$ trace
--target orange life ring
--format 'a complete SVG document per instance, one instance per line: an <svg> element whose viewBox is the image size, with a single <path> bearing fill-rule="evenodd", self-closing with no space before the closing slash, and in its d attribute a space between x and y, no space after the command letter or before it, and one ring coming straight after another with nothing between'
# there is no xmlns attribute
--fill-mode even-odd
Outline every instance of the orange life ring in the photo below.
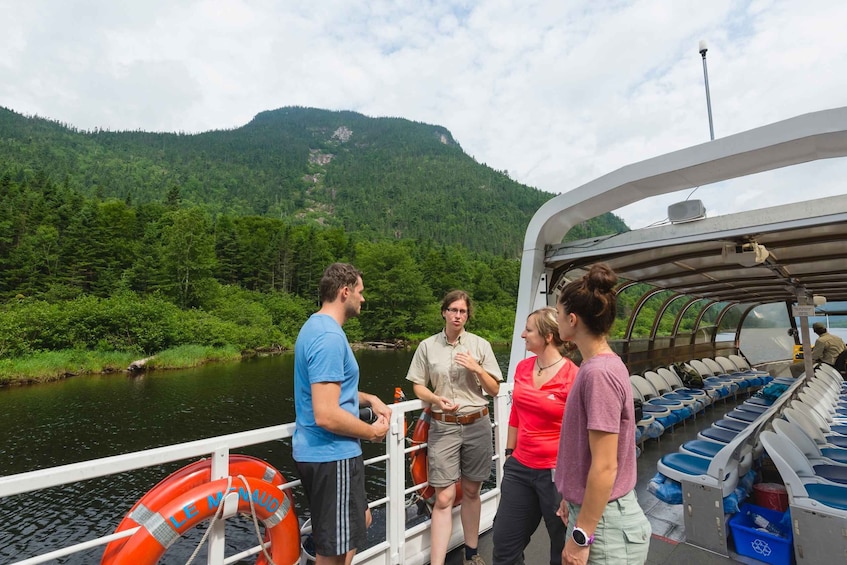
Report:
<svg viewBox="0 0 847 565"><path fill-rule="evenodd" d="M425 447L411 453L411 457L410 468L411 476L415 484L420 484L428 481L428 469L427 448ZM431 409L428 407L424 409L419 417L412 434L412 446L418 446L427 442L431 419ZM432 486L428 485L419 492L419 496L431 507L435 504L435 490ZM461 482L456 482L456 492L453 505L457 506L461 504L462 493L461 486Z"/></svg>
<svg viewBox="0 0 847 565"><path fill-rule="evenodd" d="M169 546L184 533L202 521L213 517L222 503L229 484L229 492L238 492L238 511L244 513L251 512L251 499L257 518L265 523L271 544L268 550L275 565L293 565L299 562L300 556L299 525L290 496L272 483L252 477L230 477L201 484L164 504L161 509L142 524L141 528L127 540L114 559L115 565L144 565L157 563ZM257 563L267 562L261 553Z"/></svg>
<svg viewBox="0 0 847 565"><path fill-rule="evenodd" d="M115 533L127 530L138 526L176 497L180 496L194 488L211 481L211 459L202 459L177 470L157 484L136 502L117 527ZM229 456L229 474L235 477L242 475L246 477L259 478L276 486L286 482L280 472L263 460L248 455L236 455ZM100 565L112 565L128 538L124 538L109 543L106 547Z"/></svg>

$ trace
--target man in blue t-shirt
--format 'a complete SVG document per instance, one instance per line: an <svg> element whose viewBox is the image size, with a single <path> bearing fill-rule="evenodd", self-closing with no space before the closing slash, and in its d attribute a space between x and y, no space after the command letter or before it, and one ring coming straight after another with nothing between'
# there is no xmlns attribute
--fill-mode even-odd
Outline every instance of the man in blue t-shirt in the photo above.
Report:
<svg viewBox="0 0 847 565"><path fill-rule="evenodd" d="M364 544L369 517L364 482L364 469L360 440L381 441L387 433L391 411L378 397L358 391L359 368L342 327L347 320L359 315L364 298L362 274L350 264L334 263L326 269L320 282L321 307L301 328L295 346L295 395L296 425L293 437L293 453L303 485L310 502L312 533L318 565L350 565L358 547ZM371 425L359 419L359 405L369 405L378 418Z"/></svg>

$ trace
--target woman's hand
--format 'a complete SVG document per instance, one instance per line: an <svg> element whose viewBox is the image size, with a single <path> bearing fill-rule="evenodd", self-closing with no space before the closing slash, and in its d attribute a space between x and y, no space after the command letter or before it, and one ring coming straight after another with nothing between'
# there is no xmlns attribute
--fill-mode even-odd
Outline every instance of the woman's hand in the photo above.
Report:
<svg viewBox="0 0 847 565"><path fill-rule="evenodd" d="M556 515L560 517L560 518L566 527L568 523L568 517L569 511L566 500L562 499L560 502L559 508L556 512Z"/></svg>
<svg viewBox="0 0 847 565"><path fill-rule="evenodd" d="M484 371L484 370L477 360L468 352L460 352L455 354L455 361L461 366L475 373L480 373Z"/></svg>
<svg viewBox="0 0 847 565"><path fill-rule="evenodd" d="M446 397L436 397L437 402L439 407L442 412L447 413L454 413L459 409L459 405L454 403Z"/></svg>
<svg viewBox="0 0 847 565"><path fill-rule="evenodd" d="M580 547L582 546L577 545L573 539L569 537L562 552L562 565L585 565L588 560L590 550L590 546Z"/></svg>

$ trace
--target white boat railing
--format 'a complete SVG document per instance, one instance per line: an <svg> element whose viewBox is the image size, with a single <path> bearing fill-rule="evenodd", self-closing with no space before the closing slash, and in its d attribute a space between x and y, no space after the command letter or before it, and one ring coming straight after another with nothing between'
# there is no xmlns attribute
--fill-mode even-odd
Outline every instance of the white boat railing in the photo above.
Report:
<svg viewBox="0 0 847 565"><path fill-rule="evenodd" d="M211 480L229 476L229 455L236 449L290 438L294 434L295 423L280 425L114 456L0 477L0 499L6 497L175 462L204 457L211 457ZM409 418L409 414L420 412L424 406L418 399L391 405L392 415L389 431L385 441L385 453L365 461L366 467L385 462L385 496L369 502L370 507L386 506L386 535L383 541L358 553L353 563L394 565L399 564L417 565L429 562L429 520L411 527L406 528L406 506L410 496L425 487L426 483L406 486L406 471L409 466L409 455L424 446L411 446L405 430L414 428L415 420ZM493 401L496 486L500 484L511 400L512 383L503 383L499 394ZM9 565L36 565L108 544L112 541L130 536L139 528L133 528L119 533L106 535L62 548L51 549L39 555L28 556ZM207 565L224 565L236 562L262 551L259 545L230 556L225 556L225 521L215 523L209 535ZM481 532L491 528L499 499L499 487L482 492ZM460 521L454 518L454 527L449 546L456 547L463 541ZM298 479L280 485L280 489L289 489L301 485ZM302 552L300 564L312 560Z"/></svg>

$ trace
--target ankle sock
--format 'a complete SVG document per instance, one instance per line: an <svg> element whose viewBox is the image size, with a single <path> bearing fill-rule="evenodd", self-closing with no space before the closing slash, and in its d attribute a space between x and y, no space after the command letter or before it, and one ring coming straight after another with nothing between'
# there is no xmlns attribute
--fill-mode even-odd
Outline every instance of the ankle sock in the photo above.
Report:
<svg viewBox="0 0 847 565"><path fill-rule="evenodd" d="M465 560L469 560L475 555L478 553L478 548L472 548L467 546L466 545L464 549L465 555Z"/></svg>

